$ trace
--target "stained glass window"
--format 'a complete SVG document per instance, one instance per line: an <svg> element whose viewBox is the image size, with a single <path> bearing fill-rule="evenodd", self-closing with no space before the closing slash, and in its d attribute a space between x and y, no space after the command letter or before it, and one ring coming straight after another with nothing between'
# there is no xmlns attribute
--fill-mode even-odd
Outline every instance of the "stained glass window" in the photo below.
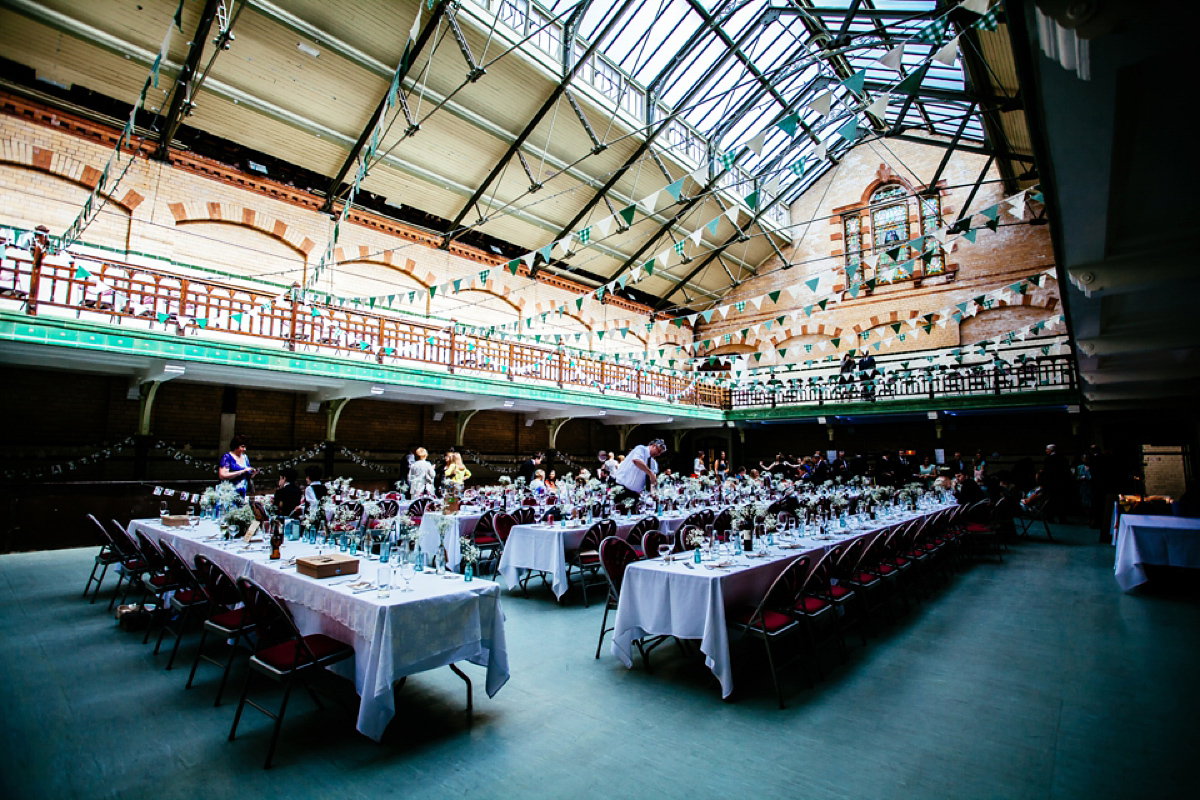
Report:
<svg viewBox="0 0 1200 800"><path fill-rule="evenodd" d="M845 254L847 265L856 265L860 262L862 249L861 230L861 219L856 213L845 217L843 221L844 227Z"/></svg>
<svg viewBox="0 0 1200 800"><path fill-rule="evenodd" d="M921 226L923 235L931 235L942 225L940 213L940 197L921 197ZM934 251L934 256L925 266L924 271L926 275L942 274L945 270L944 254L939 246Z"/></svg>

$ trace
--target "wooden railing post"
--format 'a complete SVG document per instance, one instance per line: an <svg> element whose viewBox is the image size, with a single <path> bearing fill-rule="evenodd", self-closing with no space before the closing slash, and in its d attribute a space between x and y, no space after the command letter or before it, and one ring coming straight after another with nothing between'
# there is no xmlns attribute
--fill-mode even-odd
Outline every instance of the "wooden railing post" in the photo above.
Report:
<svg viewBox="0 0 1200 800"><path fill-rule="evenodd" d="M36 317L40 285L41 269L44 257L49 245L48 237L49 229L43 225L39 225L35 230L34 242L31 251L31 270L29 290L26 305L26 314Z"/></svg>
<svg viewBox="0 0 1200 800"><path fill-rule="evenodd" d="M564 365L563 352L561 348L559 348L557 354L557 367L558 371L557 376L557 387L561 389L563 387Z"/></svg>
<svg viewBox="0 0 1200 800"><path fill-rule="evenodd" d="M453 374L455 370L456 350L457 341L456 336L456 329L457 325L455 320L451 320L449 343L448 372Z"/></svg>
<svg viewBox="0 0 1200 800"><path fill-rule="evenodd" d="M296 347L298 303L298 295L300 287L299 283L293 283L289 293L290 309L290 315L287 348L290 351L294 351Z"/></svg>

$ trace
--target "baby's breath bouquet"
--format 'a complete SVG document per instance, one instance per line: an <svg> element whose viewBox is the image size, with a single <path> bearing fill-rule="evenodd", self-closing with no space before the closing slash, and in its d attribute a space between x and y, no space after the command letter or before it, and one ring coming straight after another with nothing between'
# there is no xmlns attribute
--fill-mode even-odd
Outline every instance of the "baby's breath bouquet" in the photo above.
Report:
<svg viewBox="0 0 1200 800"><path fill-rule="evenodd" d="M228 506L241 503L243 499L231 482L225 481L214 487L206 488L201 498L201 506L206 509L222 505Z"/></svg>

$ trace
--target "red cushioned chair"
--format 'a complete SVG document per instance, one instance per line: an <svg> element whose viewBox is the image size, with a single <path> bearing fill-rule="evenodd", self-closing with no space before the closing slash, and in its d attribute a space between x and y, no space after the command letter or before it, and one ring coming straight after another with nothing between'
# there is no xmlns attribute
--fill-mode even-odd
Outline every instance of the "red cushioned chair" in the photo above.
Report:
<svg viewBox="0 0 1200 800"><path fill-rule="evenodd" d="M642 558L650 558L655 556L657 551L651 552L644 550L643 539L646 533L659 530L660 524L656 516L647 516L638 520L626 535L626 540Z"/></svg>
<svg viewBox="0 0 1200 800"><path fill-rule="evenodd" d="M91 604L94 604L109 566L121 563L122 559L121 553L114 542L111 535L93 515L87 514L88 518L95 524L94 532L100 545L100 549L94 558L94 563L82 596L86 598L93 582L97 585L92 593ZM95 573L102 567L98 578Z"/></svg>
<svg viewBox="0 0 1200 800"><path fill-rule="evenodd" d="M658 556L659 548L661 544L671 543L674 552L674 544L671 538L657 529L644 532L640 544L641 550L644 558L654 558Z"/></svg>
<svg viewBox="0 0 1200 800"><path fill-rule="evenodd" d="M201 637L185 689L192 688L198 665L203 660L222 668L222 675L213 707L219 706L240 642L254 632L254 623L243 603L241 594L234 579L219 566L199 553L194 559L196 576L204 586L211 601L208 610L209 614L202 627ZM229 644L229 652L223 663L204 653L205 641L210 633L220 642Z"/></svg>
<svg viewBox="0 0 1200 800"><path fill-rule="evenodd" d="M324 707L308 682L309 675L354 655L354 648L322 633L302 635L291 616L279 601L255 582L243 576L237 583L249 613L256 626L258 641L256 650L249 660L250 667L228 739L234 741L244 706L248 704L275 720L263 769L269 769L292 688L296 679L303 681L318 706ZM284 693L278 712L274 713L247 699L252 678L257 672L284 685Z"/></svg>
<svg viewBox="0 0 1200 800"><path fill-rule="evenodd" d="M600 543L598 552L602 573L608 586L608 591L595 658L599 658L605 634L614 629L607 626L608 611L615 611L618 607L626 569L631 564L640 560L628 542L616 536L607 536ZM647 672L651 671L649 657L650 652L657 646L672 637L664 636L652 636L642 640L634 640L633 644L637 647L642 656L644 666Z"/></svg>
<svg viewBox="0 0 1200 800"><path fill-rule="evenodd" d="M142 582L143 587L142 606L152 594L155 599L157 608L165 609L165 597L168 593L183 589L183 577L170 568L158 545L139 529L136 538L142 557L148 568L149 574ZM153 625L147 625L143 643L147 644Z"/></svg>
<svg viewBox="0 0 1200 800"><path fill-rule="evenodd" d="M827 609L835 611L830 617L842 660L846 661L847 653L844 636L851 625L858 625L864 646L866 642L865 629L858 596L851 587L835 580L834 575L835 566L845 549L845 545L836 545L828 550L820 557L808 576L799 601L794 608L795 612L813 621L825 617Z"/></svg>
<svg viewBox="0 0 1200 800"><path fill-rule="evenodd" d="M728 609L726 616L728 626L741 634L741 638L749 637L757 639L763 643L780 709L785 705L778 677L779 671L802 658L798 653L776 665L776 654L773 649L787 637L805 633L811 643L811 632L805 619L791 611L801 601L804 578L810 568L809 556L801 556L790 563L776 578L756 606L741 606ZM809 674L809 686L813 684ZM832 613L832 605L827 610Z"/></svg>
<svg viewBox="0 0 1200 800"><path fill-rule="evenodd" d="M169 601L170 613L176 619L173 625L170 616L165 617L153 652L157 655L166 633L170 632L175 640L167 665L166 670L172 669L183 635L195 613L204 611L209 604L209 598L206 590L192 570L169 542L162 540L160 544L162 555L171 574L178 576L182 588L172 594Z"/></svg>
<svg viewBox="0 0 1200 800"><path fill-rule="evenodd" d="M604 585L605 581L601 573L601 562L598 548L605 537L606 526L600 521L593 524L584 534L577 548L566 553L568 585L570 582L572 569L578 573L585 608L588 607L587 590L589 586ZM532 572L527 572L524 580L526 584Z"/></svg>
<svg viewBox="0 0 1200 800"><path fill-rule="evenodd" d="M130 593L142 587L143 578L150 570L143 558L137 543L120 523L111 519L111 538L121 557L118 573L118 581L109 605L110 611L118 596L121 595L121 605L125 604ZM121 588L124 583L125 591L121 594Z"/></svg>

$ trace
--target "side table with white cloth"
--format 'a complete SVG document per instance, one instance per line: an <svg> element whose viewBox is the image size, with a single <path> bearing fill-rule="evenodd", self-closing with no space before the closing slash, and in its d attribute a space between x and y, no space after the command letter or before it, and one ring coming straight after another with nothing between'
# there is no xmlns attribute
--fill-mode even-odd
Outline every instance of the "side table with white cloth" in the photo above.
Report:
<svg viewBox="0 0 1200 800"><path fill-rule="evenodd" d="M1122 590L1127 592L1147 581L1143 564L1195 568L1200 568L1200 519L1166 516L1122 514L1116 533L1116 553L1114 571L1117 583Z"/></svg>
<svg viewBox="0 0 1200 800"><path fill-rule="evenodd" d="M632 648L634 640L660 635L699 640L706 664L720 682L723 697L729 697L733 690L733 678L725 613L726 607L757 604L775 579L792 560L808 554L814 565L826 550L857 538L874 536L884 529L944 509L940 507L916 512L903 512L890 519L881 519L858 528L847 528L832 535L795 537L796 541L733 558L730 566L715 569L713 563L693 564L688 553L669 562L656 558L636 562L626 567L613 632L611 652L628 667L632 667Z"/></svg>
<svg viewBox="0 0 1200 800"><path fill-rule="evenodd" d="M461 560L460 537L470 536L483 513L463 511L448 516L440 512L425 511L419 529L419 542L422 552L429 554L435 553L439 547L444 547L447 555L447 568L457 573ZM443 530L442 521L448 518L455 521Z"/></svg>
<svg viewBox="0 0 1200 800"><path fill-rule="evenodd" d="M545 573L551 576L551 588L557 598L561 598L569 588L566 553L578 548L580 542L591 525L567 521L566 525L542 523L513 526L504 547L498 570L510 589L518 587L523 571L527 570ZM631 530L638 518L617 518L617 535L623 537Z"/></svg>
<svg viewBox="0 0 1200 800"><path fill-rule="evenodd" d="M131 534L141 530L153 539L169 541L189 563L199 552L220 565L235 577L248 577L285 602L302 633L322 633L354 646L355 657L331 667L334 672L353 680L361 699L356 729L378 742L395 713L393 685L407 676L465 660L487 669L485 688L490 698L507 682L509 674L499 585L487 580L464 581L461 575L415 574L411 593L394 588L382 599L377 590L360 591L342 579L315 580L295 572L293 558L317 554L317 545L293 541L283 542L281 561L269 561L269 548L257 547L248 551L238 542L231 544L219 541L217 524L205 520L194 529L162 526L158 520L136 520L130 523ZM360 579L374 583L379 562L360 561Z"/></svg>

